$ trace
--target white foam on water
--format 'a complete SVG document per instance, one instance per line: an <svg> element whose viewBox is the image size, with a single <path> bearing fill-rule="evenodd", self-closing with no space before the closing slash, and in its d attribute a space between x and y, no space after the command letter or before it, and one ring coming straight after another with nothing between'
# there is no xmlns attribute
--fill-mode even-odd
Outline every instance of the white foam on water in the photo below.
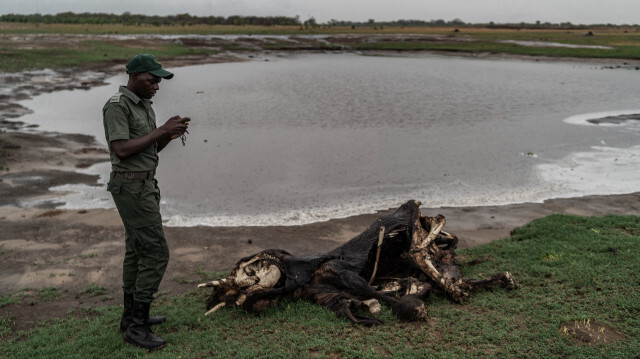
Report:
<svg viewBox="0 0 640 359"><path fill-rule="evenodd" d="M496 191L482 191L478 189L466 188L453 190L434 187L413 190L399 191L395 194L382 195L357 198L350 198L341 203L321 203L315 201L312 207L283 210L270 210L265 213L256 215L213 215L209 216L195 215L191 216L182 214L165 215L164 211L170 210L171 205L167 203L163 210L163 216L165 220L165 225L185 227L196 226L284 226L301 225L349 217L357 215L374 213L378 211L396 207L411 199L422 202L424 207L454 207L488 205L501 205L525 202L540 202L552 196L553 192L547 188L525 188L516 190Z"/></svg>
<svg viewBox="0 0 640 359"><path fill-rule="evenodd" d="M640 180L638 176L638 169L640 169L640 145L628 147L592 146L590 151L575 152L554 163L541 164L537 166L539 176L544 181L557 187L558 197L569 197L591 195L619 194L637 192L640 188ZM640 128L638 121L619 121L594 123L588 121L609 117L638 114L640 109L588 113L576 115L564 119L565 123L590 126L619 127L626 131L637 132ZM603 146L606 141L602 141Z"/></svg>
<svg viewBox="0 0 640 359"><path fill-rule="evenodd" d="M342 218L367 213L374 213L376 209L383 208L393 204L393 202L387 202L381 207L366 206L362 204L349 206L319 207L307 210L284 210L268 213L256 215L229 215L207 216L196 216L172 215L165 219L165 226L171 226L189 227L194 226L289 226L306 224L325 221L332 219Z"/></svg>
<svg viewBox="0 0 640 359"><path fill-rule="evenodd" d="M637 192L640 188L640 180L637 175L640 167L640 145L627 148L619 148L599 146L594 146L591 151L574 153L556 163L538 165L539 175L543 180L557 186L561 197L566 197L594 195L619 194Z"/></svg>

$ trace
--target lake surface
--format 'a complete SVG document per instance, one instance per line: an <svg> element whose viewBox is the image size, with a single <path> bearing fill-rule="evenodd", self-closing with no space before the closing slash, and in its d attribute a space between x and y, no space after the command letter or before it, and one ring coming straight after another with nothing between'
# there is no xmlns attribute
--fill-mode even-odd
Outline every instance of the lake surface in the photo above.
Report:
<svg viewBox="0 0 640 359"><path fill-rule="evenodd" d="M617 124L594 124L586 120L611 115L640 113L638 99L640 79L639 71L603 69L595 64L556 63L477 59L433 56L379 57L344 54L317 54L250 62L203 65L171 69L176 75L172 80L163 80L153 103L160 125L173 114L192 117L185 147L177 139L162 152L158 176L163 197L163 215L168 225L264 225L308 223L390 208L413 198L429 206L487 205L539 201L550 198L596 194L628 193L638 191L640 158L638 142L639 121L628 120ZM35 112L22 118L25 122L39 124L41 129L90 134L105 142L100 109L121 83L126 85L126 75L110 78L110 85L86 91L65 91L42 95L21 103ZM62 186L60 190L78 192L66 198L65 208L104 207L114 206L104 187ZM86 170L108 177L108 163Z"/></svg>

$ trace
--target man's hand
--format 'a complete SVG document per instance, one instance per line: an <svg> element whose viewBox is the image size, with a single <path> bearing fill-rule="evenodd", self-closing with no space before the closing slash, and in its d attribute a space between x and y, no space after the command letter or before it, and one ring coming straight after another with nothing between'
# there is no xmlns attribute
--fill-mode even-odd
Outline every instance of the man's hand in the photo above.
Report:
<svg viewBox="0 0 640 359"><path fill-rule="evenodd" d="M172 140L177 138L184 134L187 130L190 119L189 117L173 116L163 125L159 128L166 133L168 137Z"/></svg>
<svg viewBox="0 0 640 359"><path fill-rule="evenodd" d="M158 128L158 130L162 131L165 135L158 140L157 143L158 144L157 151L160 152L171 141L183 135L187 131L189 123L192 120L188 117L182 117L177 115L172 117L163 125Z"/></svg>
<svg viewBox="0 0 640 359"><path fill-rule="evenodd" d="M111 144L113 150L117 157L124 159L136 154L157 142L157 151L160 151L173 139L172 136L180 137L187 129L190 118L178 116L173 116L162 126L142 137L126 140L120 140L112 141Z"/></svg>

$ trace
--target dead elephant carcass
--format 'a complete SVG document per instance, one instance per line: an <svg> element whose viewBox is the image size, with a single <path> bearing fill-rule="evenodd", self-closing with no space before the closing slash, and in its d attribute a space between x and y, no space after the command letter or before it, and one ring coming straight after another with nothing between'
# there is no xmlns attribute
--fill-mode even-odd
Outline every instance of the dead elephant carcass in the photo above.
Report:
<svg viewBox="0 0 640 359"><path fill-rule="evenodd" d="M206 305L209 314L224 306L239 306L250 312L259 312L287 296L297 299L304 299L325 307L355 323L367 325L382 324L379 319L354 314L355 309L365 306L372 314L380 311L380 301L388 304L399 319L406 321L426 320L427 310L424 301L431 292L443 293L456 302L463 302L471 291L498 286L513 290L518 284L509 272L495 274L485 281L463 278L455 259L455 250L458 240L453 234L442 231L446 219L442 216L422 217L419 210L420 203L412 200L404 204L394 213L380 218L362 233L343 245L325 254L300 257L279 249L271 249L240 259L228 277L201 284L198 287L214 287Z"/></svg>

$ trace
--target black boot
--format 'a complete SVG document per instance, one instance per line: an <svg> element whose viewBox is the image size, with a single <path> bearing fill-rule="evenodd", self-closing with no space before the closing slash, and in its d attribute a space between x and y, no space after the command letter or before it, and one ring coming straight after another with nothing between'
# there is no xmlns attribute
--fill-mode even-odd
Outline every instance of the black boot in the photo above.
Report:
<svg viewBox="0 0 640 359"><path fill-rule="evenodd" d="M133 294L129 294L125 293L124 296L124 309L121 320L119 332L123 333L125 332L132 319L133 308L134 298ZM160 324L166 321L166 316L156 316L148 318L148 325L155 325Z"/></svg>
<svg viewBox="0 0 640 359"><path fill-rule="evenodd" d="M124 340L137 346L147 349L152 350L161 348L165 346L165 341L152 333L148 323L150 303L146 303L134 301L133 306L131 321L126 330Z"/></svg>

